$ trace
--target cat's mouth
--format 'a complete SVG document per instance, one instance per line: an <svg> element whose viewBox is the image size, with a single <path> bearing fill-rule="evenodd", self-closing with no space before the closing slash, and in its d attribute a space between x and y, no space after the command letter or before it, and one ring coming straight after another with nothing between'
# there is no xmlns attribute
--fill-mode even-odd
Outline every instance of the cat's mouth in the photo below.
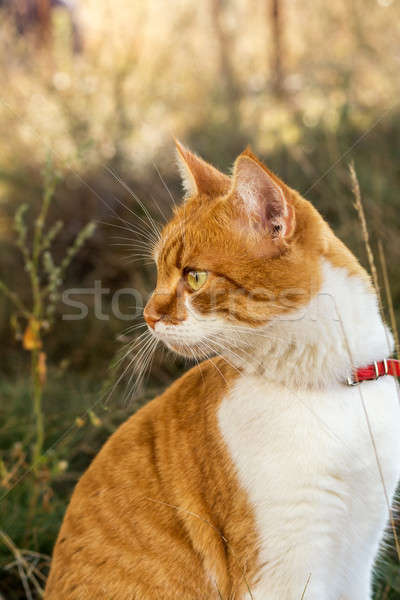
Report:
<svg viewBox="0 0 400 600"><path fill-rule="evenodd" d="M198 359L202 359L207 358L216 353L209 348L208 348L200 342L194 342L168 339L163 336L157 336L165 345L169 349L175 353L187 358Z"/></svg>
<svg viewBox="0 0 400 600"><path fill-rule="evenodd" d="M194 331L187 332L179 331L177 330L179 326L156 327L153 329L149 328L149 329L153 336L159 340L169 349L175 353L188 358L197 359L202 359L207 358L215 354L215 352L206 341L206 337L200 335L196 335Z"/></svg>

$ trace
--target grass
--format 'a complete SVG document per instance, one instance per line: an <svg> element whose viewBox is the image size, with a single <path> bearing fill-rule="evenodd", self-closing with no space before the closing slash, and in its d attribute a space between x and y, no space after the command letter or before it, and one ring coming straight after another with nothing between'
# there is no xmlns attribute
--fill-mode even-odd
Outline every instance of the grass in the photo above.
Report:
<svg viewBox="0 0 400 600"><path fill-rule="evenodd" d="M41 573L46 574L49 556L71 493L81 473L85 470L110 434L142 403L123 408L111 407L98 402L102 387L96 380L71 377L65 378L65 373L53 369L49 374L49 380L43 397L46 422L44 445L45 467L41 468L38 479L29 459L29 449L34 441L33 418L26 410L31 394L30 379L21 380L17 383L3 380L0 384L0 454L2 458L0 470L0 519L3 541L0 545L0 592L9 600L27 598L20 569L27 569L16 563L15 549L24 549L25 560L33 560L39 557ZM37 495L34 512L32 512L32 495Z"/></svg>
<svg viewBox="0 0 400 600"><path fill-rule="evenodd" d="M32 469L37 473L41 463L44 437L44 416L42 408L43 390L46 382L47 358L43 345L44 334L49 332L53 323L56 304L65 273L73 259L85 242L94 233L94 224L90 223L79 232L60 264L56 266L51 251L51 245L64 225L62 221L58 221L48 230L46 221L49 209L53 199L57 177L49 160L44 173L44 186L43 197L39 212L33 222L32 243L29 242L25 214L30 207L26 204L20 205L14 216L14 227L17 245L23 258L24 270L29 281L30 305L26 305L17 292L12 291L4 280L0 280L0 290L12 304L14 309L12 316L16 337L20 339L24 349L30 352L31 361L31 396L35 421L35 436L31 456Z"/></svg>

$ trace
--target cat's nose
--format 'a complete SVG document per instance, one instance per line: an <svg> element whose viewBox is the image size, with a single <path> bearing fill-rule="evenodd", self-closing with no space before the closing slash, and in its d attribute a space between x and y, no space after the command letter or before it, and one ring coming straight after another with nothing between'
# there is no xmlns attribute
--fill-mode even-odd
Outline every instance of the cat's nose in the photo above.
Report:
<svg viewBox="0 0 400 600"><path fill-rule="evenodd" d="M145 310L144 313L144 318L147 324L153 329L155 328L155 324L159 321L161 317L158 315L152 314Z"/></svg>

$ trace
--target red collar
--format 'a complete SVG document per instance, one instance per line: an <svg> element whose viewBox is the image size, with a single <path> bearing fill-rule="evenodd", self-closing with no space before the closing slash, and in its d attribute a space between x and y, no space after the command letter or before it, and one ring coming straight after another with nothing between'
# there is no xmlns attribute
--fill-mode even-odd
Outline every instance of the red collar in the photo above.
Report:
<svg viewBox="0 0 400 600"><path fill-rule="evenodd" d="M388 375L400 377L400 361L393 359L387 359L382 361L376 361L368 366L355 369L352 376L347 379L347 384L352 386L365 381L377 379L384 375Z"/></svg>

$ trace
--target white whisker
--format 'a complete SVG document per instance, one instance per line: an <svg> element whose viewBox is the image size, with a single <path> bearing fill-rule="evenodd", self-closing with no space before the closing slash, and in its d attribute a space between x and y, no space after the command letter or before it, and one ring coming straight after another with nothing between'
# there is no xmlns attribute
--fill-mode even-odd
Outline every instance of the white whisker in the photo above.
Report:
<svg viewBox="0 0 400 600"><path fill-rule="evenodd" d="M148 219L148 222L147 222L133 211L120 200L117 198L120 204L138 219L155 234L156 238L158 239L161 233L158 227L144 204L137 196L129 186L109 167L104 167L120 184L135 200L143 211Z"/></svg>

